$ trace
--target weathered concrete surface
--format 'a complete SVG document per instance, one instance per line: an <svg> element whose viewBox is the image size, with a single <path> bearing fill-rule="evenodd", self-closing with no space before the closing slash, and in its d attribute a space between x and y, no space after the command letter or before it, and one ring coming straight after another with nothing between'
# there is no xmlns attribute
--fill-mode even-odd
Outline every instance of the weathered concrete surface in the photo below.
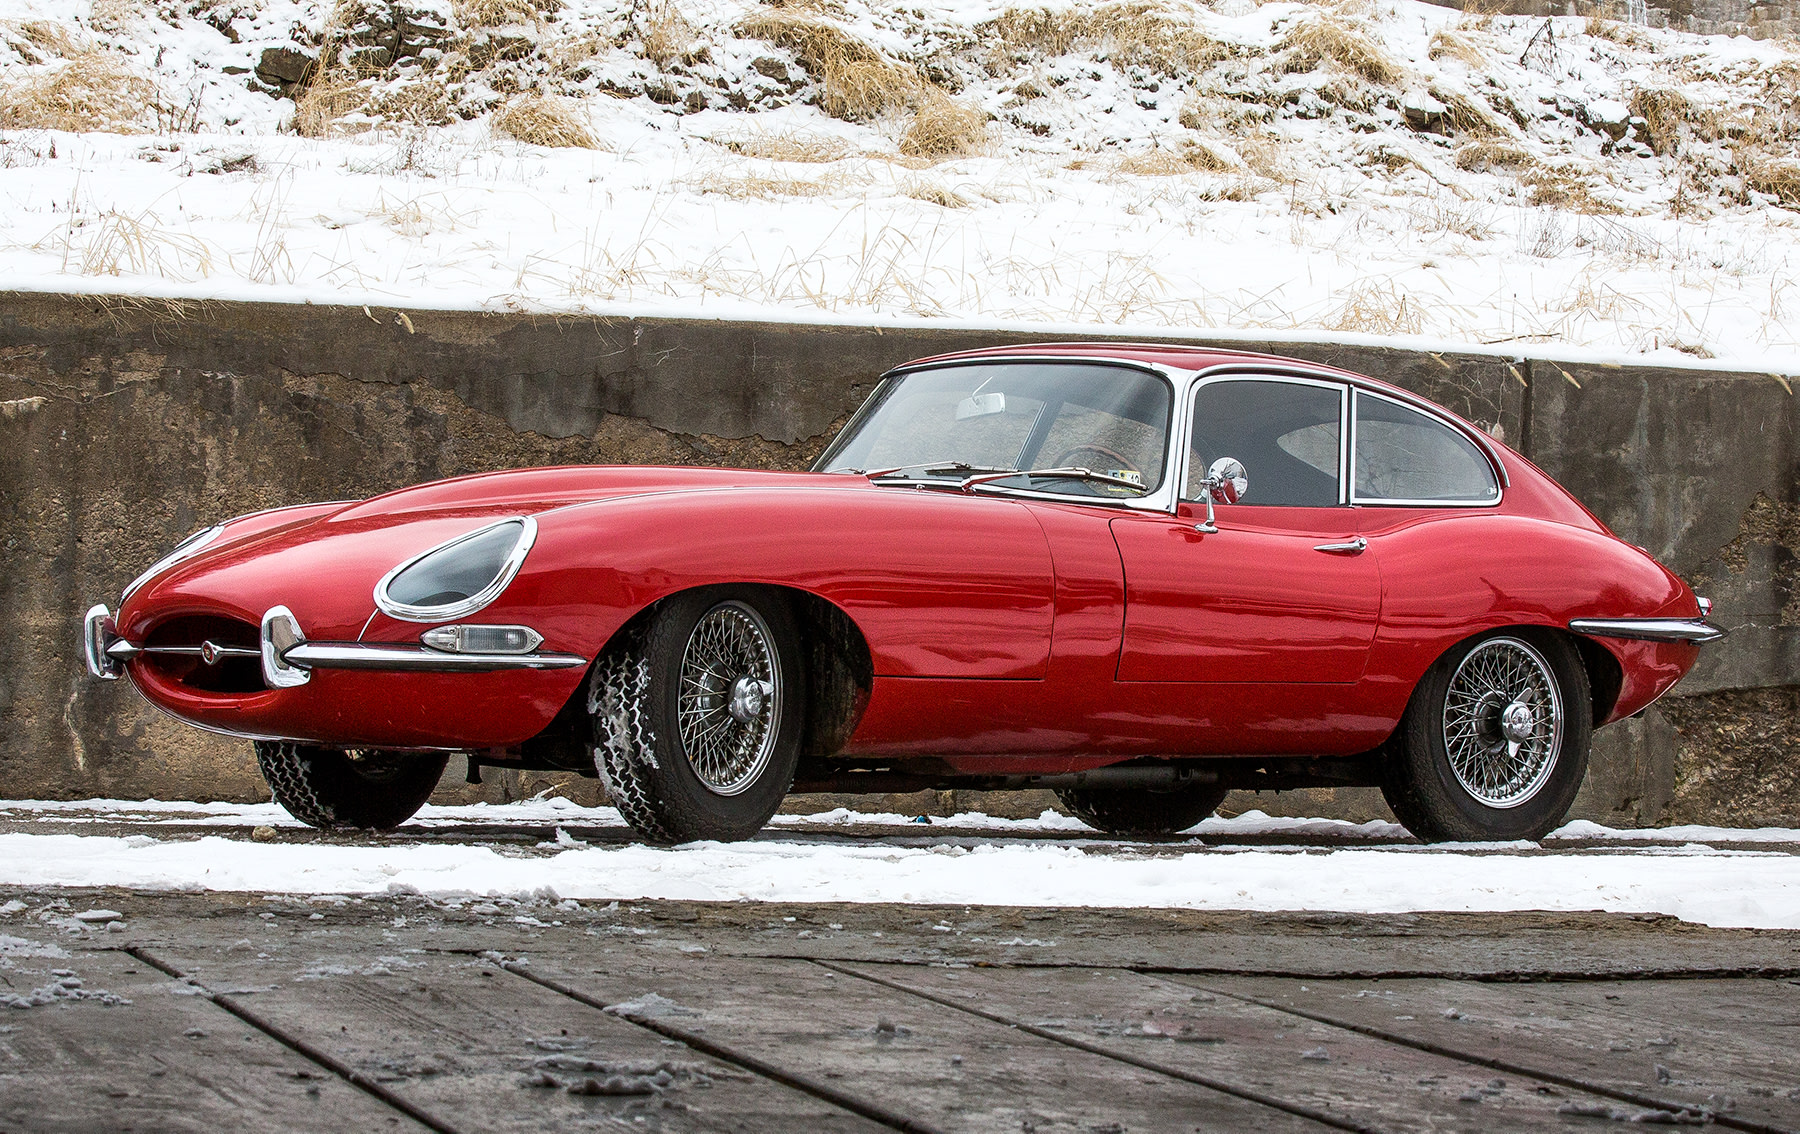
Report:
<svg viewBox="0 0 1800 1134"><path fill-rule="evenodd" d="M209 737L156 715L127 686L90 683L79 669L76 620L89 603L113 599L128 579L182 535L214 520L281 503L365 496L433 478L508 467L575 462L653 462L795 468L809 461L887 367L915 356L1033 338L1012 332L679 320L559 318L298 305L135 302L11 293L0 295L0 613L11 632L0 675L0 794L68 798L101 795L248 799L265 795L246 744ZM1577 813L1624 823L1653 822L1665 813L1737 821L1745 791L1759 817L1800 816L1800 797L1779 773L1796 749L1791 690L1800 688L1800 598L1796 589L1800 471L1800 429L1794 399L1766 375L1567 367L1356 346L1262 346L1394 380L1504 433L1619 530L1698 582L1734 632L1668 704L1637 723L1599 733L1592 776ZM595 786L537 773L494 773L479 794L454 785L455 761L443 798L515 798L551 788L593 802ZM1333 810L1333 801L1306 796L1234 796L1226 808ZM1726 752L1721 713L1762 737L1755 757ZM953 792L871 804L939 813L960 807ZM1377 795L1361 790L1334 805L1345 816L1384 815ZM1729 700L1745 689L1769 689L1758 701Z"/></svg>

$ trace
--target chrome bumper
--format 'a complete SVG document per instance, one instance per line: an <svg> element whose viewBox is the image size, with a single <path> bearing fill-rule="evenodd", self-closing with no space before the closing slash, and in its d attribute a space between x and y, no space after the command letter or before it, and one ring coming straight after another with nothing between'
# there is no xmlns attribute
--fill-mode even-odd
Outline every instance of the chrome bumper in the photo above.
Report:
<svg viewBox="0 0 1800 1134"><path fill-rule="evenodd" d="M123 663L142 653L196 655L209 665L226 656L259 656L265 683L274 690L307 684L314 669L334 669L440 673L478 673L520 669L543 670L584 667L588 660L578 655L535 651L520 654L454 653L417 644L309 641L292 613L284 605L271 608L263 617L258 651L206 642L198 646L138 646L118 636L111 613L102 603L89 609L83 621L83 655L89 674L101 680L116 680L123 672Z"/></svg>
<svg viewBox="0 0 1800 1134"><path fill-rule="evenodd" d="M1684 619L1660 618L1626 618L1622 619L1576 619L1569 623L1569 629L1577 633L1593 636L1638 640L1700 644L1718 640L1726 636L1726 631L1702 618Z"/></svg>

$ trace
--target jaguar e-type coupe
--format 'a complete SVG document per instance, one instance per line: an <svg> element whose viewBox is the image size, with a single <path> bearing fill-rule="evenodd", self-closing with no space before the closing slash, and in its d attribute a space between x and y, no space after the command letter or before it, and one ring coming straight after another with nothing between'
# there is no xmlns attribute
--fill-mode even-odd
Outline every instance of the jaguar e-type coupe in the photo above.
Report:
<svg viewBox="0 0 1800 1134"><path fill-rule="evenodd" d="M484 765L597 774L625 819L648 840L742 839L761 828L790 790L899 791L946 787L1055 789L1074 814L1105 832L1155 837L1192 827L1232 789L1377 784L1407 828L1424 840L1534 839L1561 822L1583 780L1593 728L1639 713L1693 667L1700 644L1720 636L1706 602L1644 551L1621 541L1545 473L1471 424L1394 386L1356 374L1269 356L1171 346L1074 344L986 350L918 361L892 370L808 473L641 466L541 468L467 476L353 502L300 505L232 519L190 536L84 621L85 663L102 680L126 675L156 707L205 729L250 739L277 802L313 826L393 827L415 814L456 752L476 779Z"/></svg>

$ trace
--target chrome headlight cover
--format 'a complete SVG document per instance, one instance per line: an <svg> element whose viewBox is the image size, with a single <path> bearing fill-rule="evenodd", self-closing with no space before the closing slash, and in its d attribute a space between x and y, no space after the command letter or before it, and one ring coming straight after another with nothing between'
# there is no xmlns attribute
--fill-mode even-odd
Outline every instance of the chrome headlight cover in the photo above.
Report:
<svg viewBox="0 0 1800 1134"><path fill-rule="evenodd" d="M121 606L137 589L177 564L195 556L216 540L224 529L225 524L218 524L194 533L182 540L169 552L129 583L121 595Z"/></svg>
<svg viewBox="0 0 1800 1134"><path fill-rule="evenodd" d="M446 622L472 614L497 599L517 574L535 541L538 523L531 516L515 516L484 525L405 560L385 575L374 588L374 601L379 610L399 620L424 623ZM418 604L403 602L390 596L389 587L410 570L429 560L442 555L455 556L456 549L496 530L517 524L520 534L499 564L497 572L485 585L462 599L442 604Z"/></svg>

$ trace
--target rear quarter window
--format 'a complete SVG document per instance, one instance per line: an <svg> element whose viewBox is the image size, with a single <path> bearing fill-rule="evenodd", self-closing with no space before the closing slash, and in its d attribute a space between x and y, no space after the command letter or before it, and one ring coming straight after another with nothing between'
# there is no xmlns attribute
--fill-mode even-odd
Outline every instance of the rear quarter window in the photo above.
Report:
<svg viewBox="0 0 1800 1134"><path fill-rule="evenodd" d="M1367 503L1484 504L1498 500L1499 488L1489 460L1472 441L1443 422L1384 397L1357 390L1354 409L1354 501Z"/></svg>

